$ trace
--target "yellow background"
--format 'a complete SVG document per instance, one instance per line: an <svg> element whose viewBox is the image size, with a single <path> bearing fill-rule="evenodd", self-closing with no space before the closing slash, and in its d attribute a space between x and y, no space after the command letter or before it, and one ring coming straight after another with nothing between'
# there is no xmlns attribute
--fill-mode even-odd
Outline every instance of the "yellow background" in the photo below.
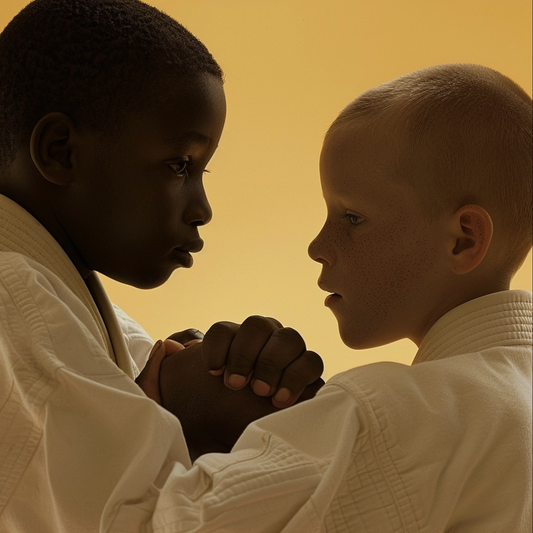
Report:
<svg viewBox="0 0 533 533"><path fill-rule="evenodd" d="M322 355L326 364L326 378L350 367L381 360L410 363L416 348L409 340L370 350L352 352L338 338L336 321L323 305L324 295L315 284L321 268L307 257L306 248L323 223L325 212L319 186L317 163L323 135L336 114L351 100L369 87L428 65L452 62L469 62L487 65L511 77L532 94L531 0L151 0L147 3L158 7L177 19L206 44L226 73L228 117L220 148L209 167L213 174L206 176L207 190L215 213L212 223L201 231L207 243L192 270L176 272L165 286L145 292L104 280L111 298L157 338L188 327L206 330L215 320L241 321L250 314L271 315L301 331L309 347ZM4 26L28 1L0 0L0 28ZM514 287L531 289L531 255L514 281Z"/></svg>

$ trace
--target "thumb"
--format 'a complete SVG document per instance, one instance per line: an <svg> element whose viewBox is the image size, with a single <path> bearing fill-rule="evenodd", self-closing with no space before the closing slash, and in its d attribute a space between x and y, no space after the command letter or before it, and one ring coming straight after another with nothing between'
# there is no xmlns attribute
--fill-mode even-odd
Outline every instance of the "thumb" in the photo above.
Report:
<svg viewBox="0 0 533 533"><path fill-rule="evenodd" d="M166 339L166 341L160 340L156 342L151 351L145 366L135 381L141 388L147 396L161 405L161 398L159 380L159 375L162 362L167 355L184 349L183 345L175 341Z"/></svg>
<svg viewBox="0 0 533 533"><path fill-rule="evenodd" d="M165 354L161 360L165 357L173 353L175 353L185 349L186 345L183 344L170 338L167 338L163 343L165 347Z"/></svg>

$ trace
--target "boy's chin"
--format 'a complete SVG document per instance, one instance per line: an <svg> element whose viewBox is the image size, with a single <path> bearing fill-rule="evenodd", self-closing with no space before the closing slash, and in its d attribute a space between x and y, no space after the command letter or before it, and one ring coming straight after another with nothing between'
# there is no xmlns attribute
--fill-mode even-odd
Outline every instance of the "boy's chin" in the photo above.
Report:
<svg viewBox="0 0 533 533"><path fill-rule="evenodd" d="M339 324L339 332L341 339L346 346L352 349L357 350L370 349L392 343L400 339L390 338L386 335L375 332L366 332L354 326L348 328L344 327Z"/></svg>
<svg viewBox="0 0 533 533"><path fill-rule="evenodd" d="M164 284L170 277L173 271L173 270L158 271L122 272L118 273L114 272L113 273L101 272L101 273L118 282L140 289L145 290L154 289Z"/></svg>

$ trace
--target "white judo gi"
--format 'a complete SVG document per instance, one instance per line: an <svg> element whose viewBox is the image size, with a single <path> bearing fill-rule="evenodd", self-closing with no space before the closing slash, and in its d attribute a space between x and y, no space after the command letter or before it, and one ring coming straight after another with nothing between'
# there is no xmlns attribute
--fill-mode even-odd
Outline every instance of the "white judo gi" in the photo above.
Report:
<svg viewBox="0 0 533 533"><path fill-rule="evenodd" d="M521 533L531 532L531 292L507 291L478 298L451 311L435 324L422 343L412 366L384 362L357 368L332 378L314 399L262 419L249 426L230 454L208 454L191 466L179 421L145 396L133 380L150 349L151 340L139 325L111 306L95 275L90 282L91 292L59 245L33 217L12 201L0 195L0 531L4 533L174 532L261 533L386 533L390 532Z"/></svg>

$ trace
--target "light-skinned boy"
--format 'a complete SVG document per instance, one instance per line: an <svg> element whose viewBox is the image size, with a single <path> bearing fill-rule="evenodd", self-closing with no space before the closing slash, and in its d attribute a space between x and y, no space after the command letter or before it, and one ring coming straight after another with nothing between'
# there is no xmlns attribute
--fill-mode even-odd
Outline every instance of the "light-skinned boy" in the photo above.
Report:
<svg viewBox="0 0 533 533"><path fill-rule="evenodd" d="M132 532L145 523L155 531L287 533L330 532L393 532L528 533L531 529L531 400L532 304L530 291L509 291L509 282L531 247L532 160L531 139L531 98L507 77L482 66L454 64L433 67L407 75L365 92L345 109L329 129L320 159L321 182L328 212L325 225L308 249L311 257L323 265L319 285L328 293L326 304L336 316L343 341L354 348L377 346L402 338L411 338L419 347L411 366L385 362L356 368L331 379L314 399L251 423L228 455L202 455L186 475L174 466L156 489L123 506L109 522L111 530ZM162 374L161 394L172 397L167 406L180 412L180 396ZM188 360L171 355L164 365L188 365ZM216 395L220 418L226 411Z"/></svg>
<svg viewBox="0 0 533 533"><path fill-rule="evenodd" d="M313 395L320 386L321 359L307 349L301 335L271 318L251 317L240 326L229 323L217 337L217 326L211 330L205 346L194 344L201 335L189 329L155 344L143 329L108 301L96 272L143 289L162 285L176 268L192 266L192 254L202 249L199 227L209 222L212 213L202 184L205 167L219 144L226 113L222 71L204 46L173 19L137 0L39 0L28 5L0 34L0 532L28 532L97 531L111 493L119 493L125 471L161 471L167 463L179 462L185 471L190 465L189 455L230 448L249 421ZM173 388L188 384L187 413L197 419L196 404L202 402L202 377L233 393L233 412L223 439L188 451L179 421L160 406L159 367L165 356L178 350L201 359L202 367L180 369L179 374L165 373ZM143 476L123 487L135 490Z"/></svg>

